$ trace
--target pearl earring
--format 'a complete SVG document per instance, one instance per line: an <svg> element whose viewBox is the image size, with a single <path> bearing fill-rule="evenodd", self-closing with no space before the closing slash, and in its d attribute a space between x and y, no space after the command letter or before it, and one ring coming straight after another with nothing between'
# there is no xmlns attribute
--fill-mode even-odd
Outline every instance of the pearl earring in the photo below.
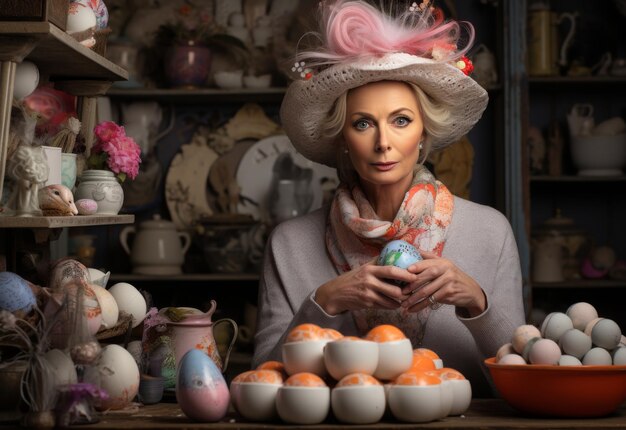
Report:
<svg viewBox="0 0 626 430"><path fill-rule="evenodd" d="M423 148L423 144L421 141L419 144L419 149L422 150Z"/></svg>

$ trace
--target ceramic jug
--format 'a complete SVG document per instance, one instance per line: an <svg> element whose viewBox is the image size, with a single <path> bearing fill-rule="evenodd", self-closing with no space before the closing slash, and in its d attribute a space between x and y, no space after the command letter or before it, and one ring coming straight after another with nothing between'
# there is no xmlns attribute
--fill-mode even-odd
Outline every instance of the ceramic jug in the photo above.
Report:
<svg viewBox="0 0 626 430"><path fill-rule="evenodd" d="M156 275L174 275L182 273L181 267L184 261L184 257L191 243L190 235L186 232L178 232L173 222L161 219L159 215L155 215L153 219L140 223L138 231L133 225L123 228L120 234L120 242L126 253L130 255L134 273ZM132 245L132 250L129 246L128 239L131 234L135 235Z"/></svg>
<svg viewBox="0 0 626 430"><path fill-rule="evenodd" d="M174 351L176 366L178 366L183 356L191 349L197 349L206 353L215 363L222 372L226 371L231 350L238 336L238 325L234 320L227 318L220 319L214 322L212 320L212 316L216 309L216 302L211 299L211 308L205 313L189 315L179 321L169 321L167 324L170 333L171 345ZM223 323L228 323L232 325L233 329L233 336L224 357L223 361L219 354L213 331L214 327Z"/></svg>

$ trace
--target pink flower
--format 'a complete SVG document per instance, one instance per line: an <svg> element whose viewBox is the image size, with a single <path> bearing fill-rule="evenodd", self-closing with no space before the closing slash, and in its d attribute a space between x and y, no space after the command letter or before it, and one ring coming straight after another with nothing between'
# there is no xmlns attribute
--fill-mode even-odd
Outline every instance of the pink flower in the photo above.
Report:
<svg viewBox="0 0 626 430"><path fill-rule="evenodd" d="M133 139L125 134L124 128L112 122L104 122L95 127L94 132L97 136L97 140L93 146L89 160L92 168L108 168L112 171L123 181L127 176L134 180L139 172L139 165L141 162L141 149Z"/></svg>
<svg viewBox="0 0 626 430"><path fill-rule="evenodd" d="M100 141L107 141L111 139L116 136L125 135L125 131L124 128L111 121L106 121L99 124L94 128L94 132L97 137Z"/></svg>

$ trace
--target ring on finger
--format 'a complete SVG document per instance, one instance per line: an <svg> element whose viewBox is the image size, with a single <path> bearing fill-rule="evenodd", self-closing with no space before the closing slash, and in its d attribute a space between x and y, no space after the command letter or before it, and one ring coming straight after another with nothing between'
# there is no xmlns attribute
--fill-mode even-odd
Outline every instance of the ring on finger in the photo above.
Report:
<svg viewBox="0 0 626 430"><path fill-rule="evenodd" d="M436 310L440 308L443 304L436 301L434 297L434 294L433 294L428 297L429 305L430 309L432 310Z"/></svg>

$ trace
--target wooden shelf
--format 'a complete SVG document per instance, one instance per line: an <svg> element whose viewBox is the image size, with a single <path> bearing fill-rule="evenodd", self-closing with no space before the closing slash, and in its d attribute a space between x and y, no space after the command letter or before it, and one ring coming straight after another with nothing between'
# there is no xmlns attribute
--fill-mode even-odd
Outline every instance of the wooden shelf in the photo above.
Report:
<svg viewBox="0 0 626 430"><path fill-rule="evenodd" d="M273 87L261 89L251 88L226 89L210 88L182 89L135 88L119 88L113 87L107 92L107 96L125 100L140 99L146 99L165 102L193 104L198 103L204 103L212 101L231 102L240 102L253 101L264 102L281 101L287 88L279 87Z"/></svg>
<svg viewBox="0 0 626 430"><path fill-rule="evenodd" d="M27 59L37 64L42 74L47 76L50 81L63 80L93 80L116 81L129 79L127 71L90 49L82 45L65 32L49 22L8 22L2 21L0 25L0 59L4 56L8 48L21 44L25 46L29 43L34 43L36 47L27 55Z"/></svg>
<svg viewBox="0 0 626 430"><path fill-rule="evenodd" d="M247 282L254 281L258 281L260 278L259 274L253 273L197 273L174 275L148 275L129 273L112 273L109 278L109 282L150 282L154 281L161 282L208 282L231 281L243 281Z"/></svg>
<svg viewBox="0 0 626 430"><path fill-rule="evenodd" d="M576 175L558 176L536 175L534 176L530 176L530 181L536 183L575 183L598 182L626 182L626 176L574 176Z"/></svg>
<svg viewBox="0 0 626 430"><path fill-rule="evenodd" d="M0 217L0 228L47 228L49 229L56 228L89 226L119 224L129 224L134 222L134 215L90 215L88 216L67 216L45 217L41 216L37 217L26 217L8 216Z"/></svg>
<svg viewBox="0 0 626 430"><path fill-rule="evenodd" d="M561 282L532 282L532 289L545 289L549 288L568 289L580 289L589 288L593 289L598 288L622 288L626 289L626 281L611 280L605 279L591 280L593 279L583 279L579 280L572 280Z"/></svg>
<svg viewBox="0 0 626 430"><path fill-rule="evenodd" d="M626 76L622 77L618 76L595 76L573 77L562 77L556 76L554 77L529 77L528 82L529 86L545 87L549 88L555 86L574 86L585 85L598 86L609 85L607 86L616 85L626 85Z"/></svg>

